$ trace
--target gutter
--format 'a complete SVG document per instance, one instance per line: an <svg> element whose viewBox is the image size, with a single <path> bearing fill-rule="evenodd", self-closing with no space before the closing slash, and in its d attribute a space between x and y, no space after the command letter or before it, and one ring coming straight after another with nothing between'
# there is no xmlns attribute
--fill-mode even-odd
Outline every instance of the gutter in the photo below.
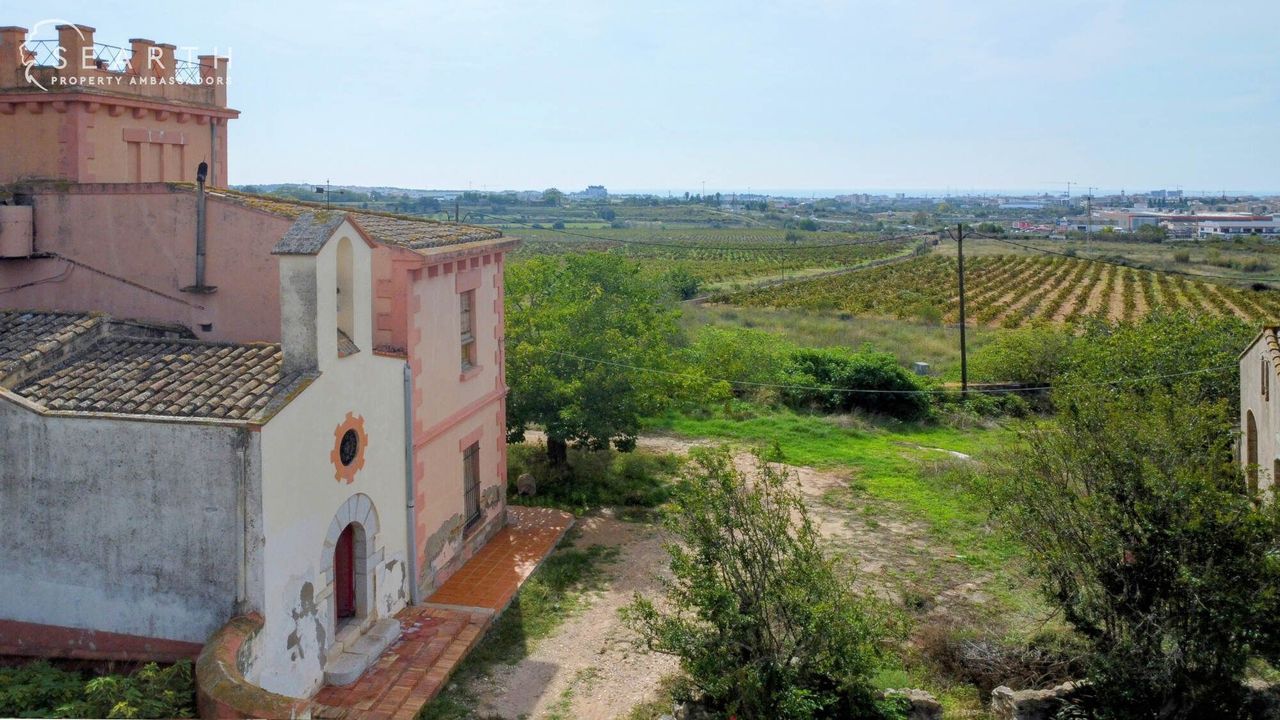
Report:
<svg viewBox="0 0 1280 720"><path fill-rule="evenodd" d="M407 551L409 571L410 601L411 605L418 605L420 601L420 593L418 585L417 556L415 532L416 526L414 475L414 437L412 391L412 373L410 364L406 362L403 366L404 443L405 449L405 482Z"/></svg>

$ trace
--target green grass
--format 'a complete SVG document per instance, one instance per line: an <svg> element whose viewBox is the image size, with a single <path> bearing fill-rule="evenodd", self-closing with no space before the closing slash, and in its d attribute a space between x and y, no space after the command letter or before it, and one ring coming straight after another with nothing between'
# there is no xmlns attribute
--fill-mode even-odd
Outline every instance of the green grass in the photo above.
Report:
<svg viewBox="0 0 1280 720"><path fill-rule="evenodd" d="M466 684L494 664L514 664L527 656L538 642L552 633L567 619L582 610L588 602L588 593L600 587L604 578L603 565L617 560L618 548L595 545L585 548L573 547L569 537L525 583L513 604L501 615L482 640L464 661L445 690L418 713L418 720L461 720L472 717L475 700L466 689Z"/></svg>
<svg viewBox="0 0 1280 720"><path fill-rule="evenodd" d="M981 498L951 474L927 472L929 465L952 457L939 449L983 457L1011 440L1011 433L1004 429L958 429L936 425L900 423L841 423L839 418L741 406L746 411L733 414L720 412L701 417L674 414L653 422L653 428L685 436L725 440L767 449L774 441L781 447L785 463L823 468L849 468L854 472L854 487L874 499L890 503L925 522L936 537L954 548L966 563L982 570L998 567L1020 553L1018 547L990 529L987 511Z"/></svg>
<svg viewBox="0 0 1280 720"><path fill-rule="evenodd" d="M823 347L840 346L856 348L868 343L880 350L892 353L899 362L905 365L918 361L929 363L933 371L946 377L959 375L960 357L959 333L957 328L935 324L925 324L895 319L852 315L835 311L783 309L713 305L690 305L685 308L682 321L686 329L691 331L701 326L760 329L777 335L803 347ZM967 334L967 345L971 353L989 342L1005 330L990 328L970 328Z"/></svg>

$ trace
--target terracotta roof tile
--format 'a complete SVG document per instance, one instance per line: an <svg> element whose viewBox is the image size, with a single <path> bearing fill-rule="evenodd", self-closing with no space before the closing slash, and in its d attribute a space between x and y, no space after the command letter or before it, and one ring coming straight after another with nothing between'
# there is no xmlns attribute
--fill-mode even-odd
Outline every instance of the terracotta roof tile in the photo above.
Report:
<svg viewBox="0 0 1280 720"><path fill-rule="evenodd" d="M12 311L0 311L0 381L8 374L24 366L34 364L52 355L69 343L97 328L103 323L100 316L77 313L66 313L39 311Z"/></svg>
<svg viewBox="0 0 1280 720"><path fill-rule="evenodd" d="M13 392L51 410L82 412L136 414L241 420L257 418L284 387L280 378L282 353L276 344L226 344L193 340L135 337L112 331L88 338L69 355L55 352L60 345L96 327L103 328L104 317L79 314L0 311L0 381L4 380L8 368L21 362L29 370L33 365L25 360L35 353L49 361L34 372L22 375Z"/></svg>
<svg viewBox="0 0 1280 720"><path fill-rule="evenodd" d="M418 250L503 238L502 232L496 228L447 222L416 216L364 211L354 211L343 208L327 208L322 204L269 196L251 194L220 189L208 192L208 196L295 220L302 220L305 214L313 217L296 228L297 236L284 245L292 250L281 250L278 245L276 252L314 252L319 249L314 236L335 216L348 216L375 242ZM327 234L318 243L327 239Z"/></svg>

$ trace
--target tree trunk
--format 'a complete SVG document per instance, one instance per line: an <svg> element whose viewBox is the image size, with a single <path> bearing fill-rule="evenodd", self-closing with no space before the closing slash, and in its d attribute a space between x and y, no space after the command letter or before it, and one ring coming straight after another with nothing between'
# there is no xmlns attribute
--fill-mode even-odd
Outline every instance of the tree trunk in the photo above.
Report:
<svg viewBox="0 0 1280 720"><path fill-rule="evenodd" d="M547 457L552 467L558 470L564 470L567 466L567 442L563 439L547 437Z"/></svg>

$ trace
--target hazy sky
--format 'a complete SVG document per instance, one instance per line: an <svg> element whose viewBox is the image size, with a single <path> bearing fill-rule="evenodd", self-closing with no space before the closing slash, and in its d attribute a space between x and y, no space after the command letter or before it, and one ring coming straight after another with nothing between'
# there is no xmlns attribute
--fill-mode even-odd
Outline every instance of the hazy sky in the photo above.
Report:
<svg viewBox="0 0 1280 720"><path fill-rule="evenodd" d="M1061 181L1132 190L1180 186L1190 190L1280 189L1280 1L1266 0L1109 2L1040 0L925 2L697 2L581 0L498 2L467 0L162 3L55 0L37 4L5 3L0 24L30 25L51 16L95 26L98 41L125 46L132 36L232 52L230 103L244 114L230 129L232 183L297 181L441 188L559 188L571 190L599 182L613 188L783 188L1062 188Z"/></svg>

